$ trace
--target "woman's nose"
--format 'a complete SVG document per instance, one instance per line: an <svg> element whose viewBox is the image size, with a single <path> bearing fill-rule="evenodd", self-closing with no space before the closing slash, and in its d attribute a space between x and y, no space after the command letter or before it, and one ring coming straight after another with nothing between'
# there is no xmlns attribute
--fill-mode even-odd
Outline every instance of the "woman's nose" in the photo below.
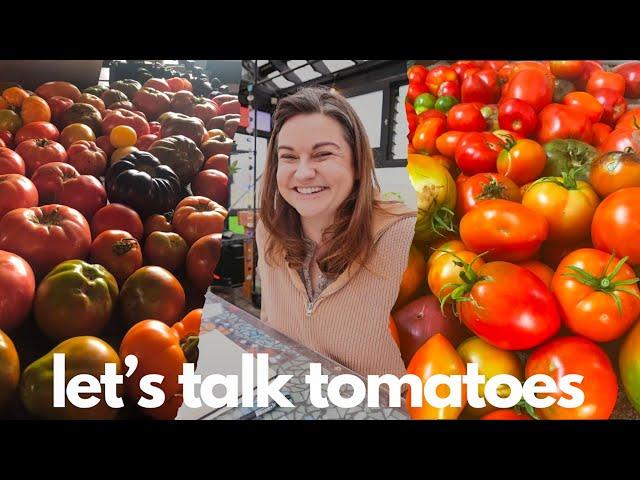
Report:
<svg viewBox="0 0 640 480"><path fill-rule="evenodd" d="M298 164L294 177L298 180L308 180L314 178L316 174L315 168L309 160L304 158L301 158Z"/></svg>

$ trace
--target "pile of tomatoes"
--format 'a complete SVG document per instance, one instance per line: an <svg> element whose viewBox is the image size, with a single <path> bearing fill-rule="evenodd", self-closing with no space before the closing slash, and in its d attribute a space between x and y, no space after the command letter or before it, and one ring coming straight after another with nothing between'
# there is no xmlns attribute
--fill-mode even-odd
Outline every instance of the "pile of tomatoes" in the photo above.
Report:
<svg viewBox="0 0 640 480"><path fill-rule="evenodd" d="M164 374L165 403L160 408L140 410L146 415L162 419L174 418L182 399L177 378L185 361L197 361L197 341L205 290L213 282L220 257L228 204L229 159L241 109L236 96L212 92L210 98L194 96L189 81L183 78L148 79L143 86L135 80L119 80L108 86L96 85L81 92L75 85L62 81L47 82L32 92L13 84L0 87L0 412L1 416L76 419L113 419L122 411L109 407L100 393L100 402L92 408L52 408L52 354L66 352L67 380L78 374L104 375L105 363L116 363L118 373L123 373L123 358L135 353L139 363L134 376L125 378L126 403L134 413L141 394L137 383L143 374Z"/></svg>
<svg viewBox="0 0 640 480"><path fill-rule="evenodd" d="M390 324L409 371L426 380L434 374L464 374L466 363L477 363L486 380L497 374L509 374L523 380L535 374L549 374L556 382L567 373L583 375L584 404L570 410L556 405L535 409L523 403L512 410L422 407L409 409L413 418L608 419L624 404L640 412L640 298L637 273L640 268L640 113L632 104L640 95L640 61L627 62L611 68L598 61L459 61L452 64L412 65L408 70L409 85L406 103L409 132L408 172L417 195L418 213L414 242ZM563 394L558 389L547 394L558 400ZM510 395L507 386L500 396Z"/></svg>

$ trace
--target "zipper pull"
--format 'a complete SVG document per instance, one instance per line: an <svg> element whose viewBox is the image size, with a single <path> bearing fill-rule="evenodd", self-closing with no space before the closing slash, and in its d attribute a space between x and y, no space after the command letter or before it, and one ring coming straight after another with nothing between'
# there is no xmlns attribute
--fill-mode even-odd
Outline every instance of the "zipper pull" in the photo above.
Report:
<svg viewBox="0 0 640 480"><path fill-rule="evenodd" d="M309 317L312 315L313 310L315 302L316 301L310 302L307 302L306 311L306 316Z"/></svg>

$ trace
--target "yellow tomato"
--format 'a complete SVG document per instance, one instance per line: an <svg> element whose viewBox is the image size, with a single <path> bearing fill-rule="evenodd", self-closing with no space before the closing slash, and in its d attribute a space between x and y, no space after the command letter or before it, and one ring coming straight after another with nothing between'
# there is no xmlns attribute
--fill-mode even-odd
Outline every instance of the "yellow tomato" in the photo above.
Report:
<svg viewBox="0 0 640 480"><path fill-rule="evenodd" d="M111 132L109 138L112 146L117 149L121 148L126 147L134 146L137 141L137 136L136 131L132 127L125 125L116 126Z"/></svg>

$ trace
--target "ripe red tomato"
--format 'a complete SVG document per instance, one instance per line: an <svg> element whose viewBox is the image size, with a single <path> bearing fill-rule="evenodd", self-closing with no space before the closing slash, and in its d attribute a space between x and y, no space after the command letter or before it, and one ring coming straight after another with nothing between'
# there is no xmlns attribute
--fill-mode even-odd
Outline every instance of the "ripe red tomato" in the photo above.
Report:
<svg viewBox="0 0 640 480"><path fill-rule="evenodd" d="M512 75L502 96L503 100L515 98L523 101L529 104L536 112L540 112L543 108L552 102L554 85L553 76L539 69L528 68L517 71Z"/></svg>
<svg viewBox="0 0 640 480"><path fill-rule="evenodd" d="M139 138L150 133L150 128L146 119L134 112L122 109L111 110L104 118L102 124L102 129L103 135L110 135L111 131L117 126L124 125L131 127L136 131L137 138Z"/></svg>
<svg viewBox="0 0 640 480"><path fill-rule="evenodd" d="M460 140L467 132L450 130L445 132L436 138L436 149L443 155L449 158L454 158L455 154L455 150Z"/></svg>
<svg viewBox="0 0 640 480"><path fill-rule="evenodd" d="M598 148L603 144L609 135L612 131L612 128L608 125L599 122L593 124L592 129L593 134L592 145Z"/></svg>
<svg viewBox="0 0 640 480"><path fill-rule="evenodd" d="M586 86L586 91L593 95L595 91L602 89L610 89L623 96L625 91L625 80L623 76L617 73L600 70L595 70L590 76Z"/></svg>
<svg viewBox="0 0 640 480"><path fill-rule="evenodd" d="M121 288L130 275L143 266L142 250L137 240L132 235L125 231L119 230L106 230L98 235L94 240L90 248L90 256L92 261L103 266L113 275Z"/></svg>
<svg viewBox="0 0 640 480"><path fill-rule="evenodd" d="M94 239L105 230L123 230L130 233L134 238L140 242L142 241L144 232L144 226L142 220L136 211L124 205L115 203L111 203L97 211L94 215L91 221L91 231Z"/></svg>
<svg viewBox="0 0 640 480"><path fill-rule="evenodd" d="M527 260L525 261L517 262L517 266L518 265L530 271L543 281L544 284L551 290L551 284L554 273L553 269L547 265L537 260Z"/></svg>
<svg viewBox="0 0 640 480"><path fill-rule="evenodd" d="M461 99L463 103L478 102L485 104L492 104L497 102L500 96L500 86L498 82L498 76L495 70L487 68L466 77L462 83L461 88Z"/></svg>
<svg viewBox="0 0 640 480"><path fill-rule="evenodd" d="M15 139L15 144L18 145L24 141L31 139L38 139L42 138L54 141L58 140L60 133L58 129L52 123L41 121L37 121L25 125L16 132Z"/></svg>
<svg viewBox="0 0 640 480"><path fill-rule="evenodd" d="M497 159L504 146L503 142L496 136L488 132L470 132L463 136L458 143L455 150L455 159L458 166L466 175L473 175L478 173L495 172Z"/></svg>
<svg viewBox="0 0 640 480"><path fill-rule="evenodd" d="M592 139L592 124L587 115L580 110L565 105L557 104L549 104L540 112L538 120L539 121L537 137L538 141L543 144L556 139L576 139L586 143L590 143Z"/></svg>
<svg viewBox="0 0 640 480"><path fill-rule="evenodd" d="M545 151L541 145L534 141L529 139L523 139L521 140L508 142L503 150L499 153L496 166L499 173L512 180L516 185L520 186L533 181L538 178L543 171L547 163L547 156Z"/></svg>
<svg viewBox="0 0 640 480"><path fill-rule="evenodd" d="M612 126L616 124L616 123L626 111L627 107L627 103L622 94L610 89L603 89L594 90L592 93L595 98L603 106L603 112L601 120L602 122Z"/></svg>
<svg viewBox="0 0 640 480"><path fill-rule="evenodd" d="M571 106L581 111L586 114L592 123L600 122L604 111L603 105L592 95L588 93L579 91L569 93L563 98L562 103L565 105Z"/></svg>
<svg viewBox="0 0 640 480"><path fill-rule="evenodd" d="M505 176L495 173L480 173L470 177L463 182L458 189L458 197L456 205L457 214L461 217L472 209L479 203L487 200L496 199L502 199L520 202L521 198L520 190L514 182Z"/></svg>
<svg viewBox="0 0 640 480"><path fill-rule="evenodd" d="M640 224L637 220L640 216L640 187L620 189L607 197L599 205L594 215L591 230L592 240L595 248L622 257L629 257L629 263L634 266L640 265L640 244L637 240L640 236Z"/></svg>
<svg viewBox="0 0 640 480"><path fill-rule="evenodd" d="M510 350L524 350L532 348L553 337L559 330L561 322L555 298L540 278L525 268L507 262L497 261L488 263L479 267L476 274L469 276L464 290L453 295L451 299L458 300L457 306L461 319L470 330L489 343L500 348ZM481 203L472 213L483 205Z"/></svg>
<svg viewBox="0 0 640 480"><path fill-rule="evenodd" d="M640 155L640 129L624 128L615 128L598 147L599 151L605 153L614 151L623 152L629 148L636 153Z"/></svg>
<svg viewBox="0 0 640 480"><path fill-rule="evenodd" d="M26 169L26 176L30 178L38 167L47 163L58 162L67 162L67 153L63 146L57 142L44 139L31 139L20 143L16 149L16 153L21 156L24 161Z"/></svg>
<svg viewBox="0 0 640 480"><path fill-rule="evenodd" d="M53 162L40 166L32 175L31 180L38 191L40 204L44 204L56 203L56 198L57 194L62 188L63 182L72 178L79 176L78 172L73 166L66 163L58 162Z"/></svg>
<svg viewBox="0 0 640 480"><path fill-rule="evenodd" d="M55 198L56 202L73 208L80 212L90 222L95 213L107 204L107 196L106 191L102 183L95 177L91 175L79 175L78 177L63 180L60 190L56 193Z"/></svg>
<svg viewBox="0 0 640 480"><path fill-rule="evenodd" d="M439 87L437 94L438 97L451 96L460 101L461 95L460 86L457 81L444 81Z"/></svg>
<svg viewBox="0 0 640 480"><path fill-rule="evenodd" d="M542 243L547 239L549 227L545 217L518 203L506 200L497 199L482 202L463 216L460 223L460 235L463 242L470 250L481 253L487 251L486 259L493 260L516 261L529 259L538 251Z"/></svg>
<svg viewBox="0 0 640 480"><path fill-rule="evenodd" d="M406 101L412 105L416 97L420 95L429 91L429 89L426 84L418 83L410 83L408 88L406 97Z"/></svg>
<svg viewBox="0 0 640 480"><path fill-rule="evenodd" d="M576 60L567 60L563 61L551 61L549 62L551 73L556 77L564 79L571 80L578 78L584 69L584 65L582 61Z"/></svg>
<svg viewBox="0 0 640 480"><path fill-rule="evenodd" d="M625 90L624 95L625 97L634 99L640 97L640 61L631 61L615 66L612 71L623 76L625 80Z"/></svg>
<svg viewBox="0 0 640 480"><path fill-rule="evenodd" d="M0 250L0 330L5 331L10 331L21 325L28 315L31 310L36 288L35 279L32 269L26 261L17 255L6 251Z"/></svg>
<svg viewBox="0 0 640 480"><path fill-rule="evenodd" d="M67 151L69 164L75 167L79 174L84 175L92 175L96 177L101 177L105 173L108 161L106 153L93 142L84 140L80 140L73 143Z"/></svg>
<svg viewBox="0 0 640 480"><path fill-rule="evenodd" d="M164 268L173 273L177 272L184 264L189 248L185 240L179 235L173 232L168 232L154 231L146 238L144 246L144 257L149 264L156 265Z"/></svg>
<svg viewBox="0 0 640 480"><path fill-rule="evenodd" d="M426 84L432 94L436 95L441 84L447 81L459 81L456 72L450 67L441 65L433 68L428 72L426 79Z"/></svg>
<svg viewBox="0 0 640 480"><path fill-rule="evenodd" d="M516 132L526 137L535 131L537 124L537 118L536 113L532 106L522 100L513 98L502 101L499 106L498 119L500 128Z"/></svg>
<svg viewBox="0 0 640 480"><path fill-rule="evenodd" d="M449 111L447 115L447 125L449 130L455 130L469 132L483 132L486 128L486 121L481 112L481 107L475 103L462 103L453 106Z"/></svg>
<svg viewBox="0 0 640 480"><path fill-rule="evenodd" d="M214 273L221 256L222 240L220 234L210 234L202 237L195 241L188 251L186 259L186 265L187 277L192 285L199 291L205 291L212 282L214 278Z"/></svg>
<svg viewBox="0 0 640 480"><path fill-rule="evenodd" d="M410 67L407 71L407 76L410 83L425 84L428 72L428 69L423 65L419 64L415 64Z"/></svg>
<svg viewBox="0 0 640 480"><path fill-rule="evenodd" d="M0 143L4 142L4 145L0 145L0 148L8 148L10 149L14 147L13 136L12 132L8 130L0 130Z"/></svg>
<svg viewBox="0 0 640 480"><path fill-rule="evenodd" d="M534 351L528 359L525 369L526 378L536 374L542 374L552 376L557 386L561 377L570 374L583 375L583 381L576 387L584 392L584 402L578 408L564 408L555 403L549 407L542 409L536 409L536 413L544 420L608 419L612 414L617 400L618 390L618 383L615 372L608 357L600 347L586 338L574 336L557 338L547 343ZM547 395L557 399L569 397L559 390Z"/></svg>
<svg viewBox="0 0 640 480"><path fill-rule="evenodd" d="M635 187L640 187L640 158L635 152L607 152L593 162L589 174L589 181L600 197L604 198L616 191L624 188Z"/></svg>
<svg viewBox="0 0 640 480"><path fill-rule="evenodd" d="M440 118L436 117L432 117L419 124L414 134L412 141L412 146L418 153L427 154L437 153L436 144L436 139L446 131L446 122Z"/></svg>
<svg viewBox="0 0 640 480"><path fill-rule="evenodd" d="M27 261L32 268L37 278L42 278L54 267L65 260L78 259L85 259L88 253L91 242L91 234L87 221L78 211L62 205L53 204L40 207L14 209L0 220L0 249L15 253Z"/></svg>
<svg viewBox="0 0 640 480"><path fill-rule="evenodd" d="M223 173L217 170L203 170L197 174L191 183L191 188L194 195L207 197L226 208L228 207L229 196L228 177Z"/></svg>
<svg viewBox="0 0 640 480"><path fill-rule="evenodd" d="M0 219L9 212L17 208L23 208L34 207L38 205L38 191L32 182L27 178L18 174L6 174L0 176Z"/></svg>

